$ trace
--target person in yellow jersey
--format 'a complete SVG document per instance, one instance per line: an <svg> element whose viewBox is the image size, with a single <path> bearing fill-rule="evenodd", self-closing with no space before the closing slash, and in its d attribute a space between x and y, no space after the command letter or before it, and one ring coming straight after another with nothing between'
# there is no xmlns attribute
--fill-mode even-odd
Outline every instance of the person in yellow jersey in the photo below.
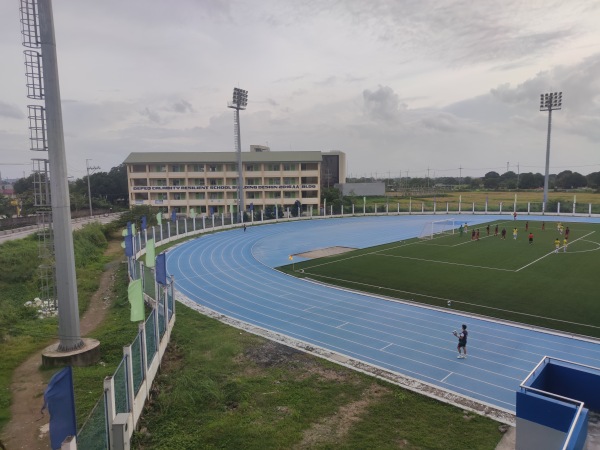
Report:
<svg viewBox="0 0 600 450"><path fill-rule="evenodd" d="M566 252L567 250L568 240L569 239L565 236L563 240L563 252Z"/></svg>
<svg viewBox="0 0 600 450"><path fill-rule="evenodd" d="M560 246L560 242L559 238L556 238L554 242L555 246L555 253L559 253L558 252Z"/></svg>

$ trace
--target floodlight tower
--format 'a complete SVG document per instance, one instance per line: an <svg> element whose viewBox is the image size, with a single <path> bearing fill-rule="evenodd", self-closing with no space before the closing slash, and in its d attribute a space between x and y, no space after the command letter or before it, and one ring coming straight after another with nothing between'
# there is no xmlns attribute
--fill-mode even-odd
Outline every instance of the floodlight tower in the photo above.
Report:
<svg viewBox="0 0 600 450"><path fill-rule="evenodd" d="M248 95L248 91L237 88L233 88L233 98L232 102L228 102L228 107L234 109L234 136L237 154L238 176L238 203L239 207L240 221L243 221L244 204L243 189L243 171L241 149L241 137L240 130L239 111L246 109Z"/></svg>
<svg viewBox="0 0 600 450"><path fill-rule="evenodd" d="M544 189L543 198L544 208L545 210L548 200L549 169L550 146L551 138L551 132L552 110L560 110L562 106L562 92L555 92L553 93L540 94L540 111L548 111L548 121L547 142L546 159L545 170Z"/></svg>

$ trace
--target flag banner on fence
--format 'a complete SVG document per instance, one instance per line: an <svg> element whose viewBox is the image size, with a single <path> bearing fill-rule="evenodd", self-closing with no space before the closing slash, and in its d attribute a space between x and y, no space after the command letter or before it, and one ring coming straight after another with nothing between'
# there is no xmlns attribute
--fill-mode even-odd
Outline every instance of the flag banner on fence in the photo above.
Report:
<svg viewBox="0 0 600 450"><path fill-rule="evenodd" d="M132 224L131 222L127 222L127 231L129 235L130 235L134 234L132 232Z"/></svg>
<svg viewBox="0 0 600 450"><path fill-rule="evenodd" d="M77 432L72 375L72 368L68 366L53 375L49 382L44 394L44 405L42 410L47 408L50 415L49 430L52 449L60 449L63 441L69 436L76 436Z"/></svg>
<svg viewBox="0 0 600 450"><path fill-rule="evenodd" d="M130 321L143 321L145 313L144 308L142 285L142 279L138 279L130 282L128 288L128 298L131 305Z"/></svg>
<svg viewBox="0 0 600 450"><path fill-rule="evenodd" d="M143 231L147 229L147 219L145 215L141 217L141 230Z"/></svg>
<svg viewBox="0 0 600 450"><path fill-rule="evenodd" d="M162 253L156 256L156 267L155 271L156 277L156 282L162 285L167 285L166 266L166 260L165 253Z"/></svg>
<svg viewBox="0 0 600 450"><path fill-rule="evenodd" d="M162 221L162 214L160 211L156 214L156 218L158 225L161 225Z"/></svg>
<svg viewBox="0 0 600 450"><path fill-rule="evenodd" d="M124 237L128 235L128 228L127 230L126 228L122 230L122 236Z"/></svg>
<svg viewBox="0 0 600 450"><path fill-rule="evenodd" d="M176 209L173 209L171 215L171 220L173 223L176 222L177 218L177 214L175 210Z"/></svg>
<svg viewBox="0 0 600 450"><path fill-rule="evenodd" d="M149 239L146 244L146 256L145 263L147 267L151 268L155 266L155 246L154 239Z"/></svg>
<svg viewBox="0 0 600 450"><path fill-rule="evenodd" d="M193 220L197 215L197 214L194 208L191 208L190 211L190 216Z"/></svg>
<svg viewBox="0 0 600 450"><path fill-rule="evenodd" d="M125 236L125 252L126 256L130 257L133 256L133 237L132 235L129 235Z"/></svg>
<svg viewBox="0 0 600 450"><path fill-rule="evenodd" d="M135 223L132 223L131 226L131 235L134 236L136 235L136 228Z"/></svg>

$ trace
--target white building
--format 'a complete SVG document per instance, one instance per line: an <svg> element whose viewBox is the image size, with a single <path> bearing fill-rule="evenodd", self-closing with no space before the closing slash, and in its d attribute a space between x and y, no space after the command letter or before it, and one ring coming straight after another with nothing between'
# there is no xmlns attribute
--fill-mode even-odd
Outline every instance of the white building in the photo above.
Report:
<svg viewBox="0 0 600 450"><path fill-rule="evenodd" d="M178 213L189 214L192 207L197 214L237 213L238 177L237 152L136 152L129 155L124 162L127 167L129 197L130 205L151 205L169 213L174 210ZM345 154L339 151L327 152L311 151L289 152L274 152L263 146L253 146L253 151L242 153L244 204L247 210L261 211L268 207L295 208L296 200L300 202L303 214L313 210L316 215L319 208L322 187L332 186L336 183L345 182Z"/></svg>

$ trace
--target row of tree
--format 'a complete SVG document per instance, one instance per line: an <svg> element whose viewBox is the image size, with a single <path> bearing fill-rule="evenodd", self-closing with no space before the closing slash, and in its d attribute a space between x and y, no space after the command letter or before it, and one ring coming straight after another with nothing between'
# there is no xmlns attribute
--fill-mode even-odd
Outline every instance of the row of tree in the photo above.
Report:
<svg viewBox="0 0 600 450"><path fill-rule="evenodd" d="M379 179L367 178L348 178L347 181L359 183L381 181L385 181L387 190L395 190L432 188L444 186L465 189L488 189L493 190L538 189L544 187L544 175L540 173L524 173L518 174L512 171L501 174L492 171L487 173L482 177L466 177L462 178L450 177L443 177L431 178L423 177ZM568 170L549 175L549 189L579 189L583 188L600 189L600 172L595 172L585 176L579 173Z"/></svg>
<svg viewBox="0 0 600 450"><path fill-rule="evenodd" d="M108 172L97 172L89 176L89 187L91 192L92 208L106 210L111 208L128 207L128 194L126 166L122 164L113 168ZM6 216L10 217L15 215L18 207L19 215L24 216L35 213L38 208L35 204L34 174L18 180L13 184L15 198L10 199L0 194L0 216ZM89 208L88 176L69 182L71 211L85 210ZM37 182L44 181L38 177Z"/></svg>

